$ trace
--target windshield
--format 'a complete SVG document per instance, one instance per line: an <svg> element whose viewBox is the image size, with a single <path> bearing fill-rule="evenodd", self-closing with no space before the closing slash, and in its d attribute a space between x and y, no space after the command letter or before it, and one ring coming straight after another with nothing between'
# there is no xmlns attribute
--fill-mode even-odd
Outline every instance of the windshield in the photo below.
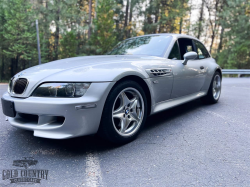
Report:
<svg viewBox="0 0 250 187"><path fill-rule="evenodd" d="M155 35L151 36L146 36L133 38L129 39L117 44L111 51L106 54L108 55L140 55L159 56L161 57L165 55L164 54L171 41L172 37L167 35Z"/></svg>

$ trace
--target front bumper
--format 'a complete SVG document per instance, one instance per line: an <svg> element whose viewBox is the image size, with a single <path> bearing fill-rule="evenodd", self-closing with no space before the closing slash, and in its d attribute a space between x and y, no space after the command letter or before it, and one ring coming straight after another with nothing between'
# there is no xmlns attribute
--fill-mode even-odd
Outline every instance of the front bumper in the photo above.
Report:
<svg viewBox="0 0 250 187"><path fill-rule="evenodd" d="M28 130L34 131L34 136L55 139L65 139L80 136L92 134L96 133L98 129L101 118L103 107L105 103L106 98L110 90L115 83L116 82L104 82L100 83L92 83L91 85L83 97L77 98L49 98L39 97L17 98L12 97L7 93L4 94L2 98L5 100L14 102L14 105L16 113L16 117L7 117L10 124L16 127ZM21 117L23 114L30 114L38 116L37 120L26 118ZM65 121L56 121L57 117L63 117Z"/></svg>

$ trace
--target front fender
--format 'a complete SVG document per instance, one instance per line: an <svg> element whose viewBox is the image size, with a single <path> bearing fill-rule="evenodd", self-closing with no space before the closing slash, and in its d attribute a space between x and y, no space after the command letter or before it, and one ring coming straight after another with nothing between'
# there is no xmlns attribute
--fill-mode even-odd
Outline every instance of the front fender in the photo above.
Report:
<svg viewBox="0 0 250 187"><path fill-rule="evenodd" d="M221 67L217 64L215 60L213 58L213 63L210 63L208 67L208 71L209 70L205 80L205 82L201 90L208 91L210 85L215 72L218 71L219 71L222 76L222 74Z"/></svg>

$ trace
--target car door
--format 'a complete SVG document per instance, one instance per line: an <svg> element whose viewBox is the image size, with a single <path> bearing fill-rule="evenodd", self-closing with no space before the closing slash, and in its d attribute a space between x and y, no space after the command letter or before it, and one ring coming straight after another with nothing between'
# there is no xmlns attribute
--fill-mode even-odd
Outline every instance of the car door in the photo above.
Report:
<svg viewBox="0 0 250 187"><path fill-rule="evenodd" d="M182 63L184 59L183 57L186 52L195 51L195 47L194 43L192 39L184 38L179 38L174 45L172 51L170 52L169 59L172 59L174 62L172 69L174 77L173 86L171 96L170 98L172 99L188 95L199 92L201 89L204 83L205 79L201 73L201 61L197 60L198 59L190 60L188 61L186 65L183 65Z"/></svg>
<svg viewBox="0 0 250 187"><path fill-rule="evenodd" d="M196 51L198 56L197 59L198 62L200 66L199 75L200 79L202 80L202 86L204 85L205 81L208 71L208 65L210 62L210 55L204 45L200 42L196 40L193 40L193 42L195 46L195 51Z"/></svg>

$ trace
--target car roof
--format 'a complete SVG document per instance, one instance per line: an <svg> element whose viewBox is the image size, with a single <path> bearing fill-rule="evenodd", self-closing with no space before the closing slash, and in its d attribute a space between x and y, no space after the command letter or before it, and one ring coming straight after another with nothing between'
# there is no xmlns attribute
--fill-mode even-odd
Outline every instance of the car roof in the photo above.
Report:
<svg viewBox="0 0 250 187"><path fill-rule="evenodd" d="M199 41L200 40L192 36L184 34L180 34L170 33L159 33L155 34L149 34L133 37L131 37L134 38L147 36L162 35L166 35L173 36L175 38L187 38L194 39ZM129 39L125 39L127 40L132 38L127 38Z"/></svg>

